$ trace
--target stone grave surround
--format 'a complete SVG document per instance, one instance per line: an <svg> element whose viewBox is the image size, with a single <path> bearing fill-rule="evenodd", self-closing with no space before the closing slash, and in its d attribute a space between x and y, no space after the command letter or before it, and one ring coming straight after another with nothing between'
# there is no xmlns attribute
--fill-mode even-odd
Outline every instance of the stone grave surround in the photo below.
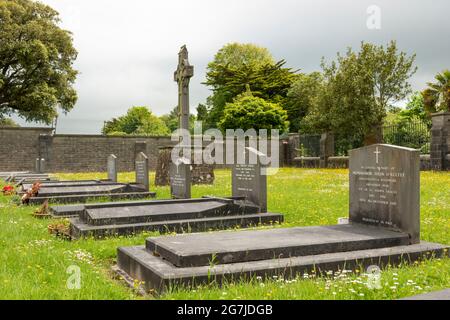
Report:
<svg viewBox="0 0 450 320"><path fill-rule="evenodd" d="M136 183L118 183L111 180L117 180L117 158L113 155L109 155L107 163L108 179L104 180L64 181L43 183L37 195L30 199L30 204L40 204L47 200L53 203L64 203L85 202L88 200L92 200L104 198L111 200L136 199L142 199L156 196L155 192L149 192L148 159L142 152L137 156L136 163ZM25 192L31 185L23 184L23 192Z"/></svg>
<svg viewBox="0 0 450 320"><path fill-rule="evenodd" d="M93 186L103 184L111 184L111 180L62 180L64 181L57 180L51 181L53 180L49 180L45 181L40 181L42 187L59 187L82 186ZM32 187L33 183L34 182L25 181L23 181L17 184L21 187L21 191L25 192L26 191Z"/></svg>
<svg viewBox="0 0 450 320"><path fill-rule="evenodd" d="M441 300L450 301L450 288L442 290L441 290L422 294L401 299L399 300Z"/></svg>
<svg viewBox="0 0 450 320"><path fill-rule="evenodd" d="M8 172L0 172L0 179L5 179L11 176L12 175L19 175L30 174L30 172L28 171L12 171Z"/></svg>
<svg viewBox="0 0 450 320"><path fill-rule="evenodd" d="M50 209L53 216L76 216L71 221L71 233L74 238L89 236L100 237L116 235L125 235L143 231L178 232L206 231L216 229L224 229L236 227L247 227L262 224L282 223L283 215L276 213L267 213L267 187L265 171L259 164L251 165L242 165L233 170L233 196L229 198L209 197L198 199L190 199L189 166L187 159L179 159L178 168L173 163L172 172L172 184L171 192L175 199L169 200L147 201L128 203L86 205L82 208L76 207L69 208L57 207ZM255 151L248 148L247 153Z"/></svg>
<svg viewBox="0 0 450 320"><path fill-rule="evenodd" d="M5 180L7 182L17 182L15 183L31 182L31 183L39 181L39 182L50 181L56 181L57 179L53 177L48 174L28 173L10 173L12 174L0 176L0 178Z"/></svg>
<svg viewBox="0 0 450 320"><path fill-rule="evenodd" d="M331 271L360 269L375 266L382 268L388 265L395 266L401 263L418 261L422 259L449 255L449 246L419 241L418 209L419 185L419 158L416 150L394 146L378 144L354 150L350 153L351 160L350 181L350 223L330 226L318 226L277 229L189 234L148 238L144 245L118 248L117 266L115 270L131 284L134 280L143 281L146 291L162 292L171 285L193 286L214 281L220 284L225 280L248 280L257 276L269 278L275 275L288 278L314 270L319 274ZM210 265L213 258L215 265Z"/></svg>
<svg viewBox="0 0 450 320"><path fill-rule="evenodd" d="M130 183L97 182L99 183L88 183L88 185L62 185L50 187L44 184L40 189L38 193L35 197L30 198L29 204L42 204L47 200L52 203L75 203L79 202L83 203L90 200L107 199L111 200L136 199L143 199L157 196L154 192L150 192L140 184Z"/></svg>
<svg viewBox="0 0 450 320"><path fill-rule="evenodd" d="M162 233L173 232L181 233L203 231L218 230L237 227L248 227L263 224L271 224L283 222L283 216L279 214L259 212L259 207L248 204L244 204L237 200L228 198L206 197L197 199L175 199L91 204L87 204L82 207L78 206L72 206L50 207L51 214L56 217L71 216L70 223L70 233L73 238L88 237L102 238L108 236L129 235L145 231L158 231Z"/></svg>

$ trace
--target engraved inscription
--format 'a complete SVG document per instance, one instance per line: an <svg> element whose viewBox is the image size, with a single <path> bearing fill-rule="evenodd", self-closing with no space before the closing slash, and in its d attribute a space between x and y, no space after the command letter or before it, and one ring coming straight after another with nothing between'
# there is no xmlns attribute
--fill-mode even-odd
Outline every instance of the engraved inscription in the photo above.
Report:
<svg viewBox="0 0 450 320"><path fill-rule="evenodd" d="M357 189L359 192L359 202L374 204L380 204L388 206L397 206L397 195L398 185L401 179L405 178L405 173L393 167L373 166L361 166L360 170L351 172L352 175L356 176Z"/></svg>
<svg viewBox="0 0 450 320"><path fill-rule="evenodd" d="M249 185L247 185L247 183L253 181L256 177L256 166L254 165L237 164L236 166L236 170L235 174L236 180L243 183L243 185L239 185L236 190L247 192L253 192L253 188Z"/></svg>

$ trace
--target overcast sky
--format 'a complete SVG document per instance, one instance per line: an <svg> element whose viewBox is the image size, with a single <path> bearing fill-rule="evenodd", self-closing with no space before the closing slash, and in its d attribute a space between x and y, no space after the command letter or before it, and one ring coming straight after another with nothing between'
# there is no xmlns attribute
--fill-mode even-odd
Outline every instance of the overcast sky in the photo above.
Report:
<svg viewBox="0 0 450 320"><path fill-rule="evenodd" d="M286 59L288 66L307 72L318 70L322 55L329 59L334 58L338 51L343 52L349 46L357 48L362 40L379 44L385 44L392 39L396 40L401 50L417 55L416 63L419 69L411 81L414 89L419 90L439 72L450 67L450 21L447 16L450 11L450 0L386 0L382 1L348 0L311 1L297 0L129 0L125 1L109 0L42 0L60 13L63 27L73 32L74 44L79 53L75 68L80 71L76 84L79 98L76 107L66 116L60 116L57 133L99 133L104 121L123 114L133 105L148 105L158 116L167 113L177 104L177 87L172 77L177 65L177 55L181 45L186 44L189 51L191 64L195 66L195 74L191 81L191 111L210 94L208 88L201 84L204 80L206 65L223 45L230 42L252 43L267 47L277 60ZM373 4L381 9L381 29L367 28L367 20L373 17L366 12Z"/></svg>

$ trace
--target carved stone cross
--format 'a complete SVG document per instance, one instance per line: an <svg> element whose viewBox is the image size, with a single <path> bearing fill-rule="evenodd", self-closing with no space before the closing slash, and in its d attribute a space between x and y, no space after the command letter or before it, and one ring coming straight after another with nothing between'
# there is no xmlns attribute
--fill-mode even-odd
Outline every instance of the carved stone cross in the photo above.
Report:
<svg viewBox="0 0 450 320"><path fill-rule="evenodd" d="M194 74L194 68L189 64L188 57L188 53L187 49L185 45L180 48L179 57L178 67L174 74L174 79L178 84L178 107L179 129L184 129L189 130L189 86L190 79Z"/></svg>
<svg viewBox="0 0 450 320"><path fill-rule="evenodd" d="M379 155L381 154L381 150L380 152L378 147L377 147L375 152L374 152L376 156L376 162L378 165L379 161Z"/></svg>

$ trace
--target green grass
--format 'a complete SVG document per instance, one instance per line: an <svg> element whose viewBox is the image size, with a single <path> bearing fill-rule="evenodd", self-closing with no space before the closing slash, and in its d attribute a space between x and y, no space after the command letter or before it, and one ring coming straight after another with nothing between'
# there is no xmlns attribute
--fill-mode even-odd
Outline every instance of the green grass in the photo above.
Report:
<svg viewBox="0 0 450 320"><path fill-rule="evenodd" d="M12 203L11 197L0 196L0 299L142 299L119 280L115 280L110 270L115 261L117 246L142 245L146 237L157 233L140 234L133 237L112 238L100 241L89 239L70 242L58 239L48 234L47 225L56 221L35 219L30 214L38 207L18 207ZM366 277L362 272L354 274L337 274L324 278L317 277L313 274L301 275L294 280L274 279L254 279L250 282L229 283L220 288L214 284L192 289L175 289L158 298L167 299L395 299L424 292L450 287L450 259L423 261L416 265L389 269L382 272L381 289L370 289L365 285ZM270 212L279 212L285 214L285 223L280 227L335 224L338 217L348 216L348 171L342 170L281 169L277 176L270 176L268 181L269 207ZM422 240L450 244L450 193L448 189L450 182L450 173L421 172L421 222ZM198 197L205 195L228 196L231 192L230 171L216 169L216 180L214 186L193 186L192 195ZM70 275L65 272L74 264L81 269L81 290L68 290L66 283ZM106 174L87 173L83 174L58 174L59 179L83 179L106 178ZM169 187L152 187L161 199L169 197ZM134 181L134 173L120 173L119 181ZM155 181L153 172L150 181Z"/></svg>

